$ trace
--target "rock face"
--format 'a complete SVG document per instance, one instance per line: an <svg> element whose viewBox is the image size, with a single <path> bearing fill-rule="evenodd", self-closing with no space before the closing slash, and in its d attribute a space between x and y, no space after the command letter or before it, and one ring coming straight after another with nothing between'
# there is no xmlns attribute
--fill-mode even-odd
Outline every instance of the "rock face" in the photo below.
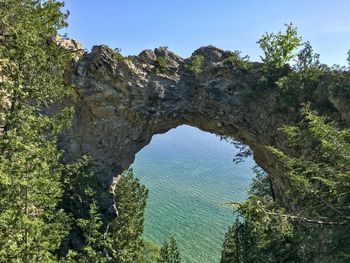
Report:
<svg viewBox="0 0 350 263"><path fill-rule="evenodd" d="M204 131L231 137L249 146L253 152L255 161L270 174L276 198L286 204L288 199L285 193L288 188L288 181L275 157L266 149L265 145L271 145L282 149L286 148L284 135L278 130L285 124L295 124L299 117L295 108L282 112L273 108L279 99L278 94L269 91L255 95L253 88L262 75L261 64L252 62L252 70L244 70L227 59L233 54L211 46L201 48L195 51L192 56L203 56L204 60L199 73L192 72L186 65L191 64L191 58L185 60L164 48L144 51L137 56L133 56L122 59L105 46L95 46L90 53L83 56L68 68L66 74L66 82L75 86L76 94L74 102L76 112L71 133L64 136L62 143L69 159L84 154L91 155L96 164L96 174L105 193L101 195L100 201L106 215L113 216L114 212L110 191L115 177L132 164L136 153L149 143L153 135L165 132L182 124L194 126ZM167 62L161 65L160 60Z"/></svg>

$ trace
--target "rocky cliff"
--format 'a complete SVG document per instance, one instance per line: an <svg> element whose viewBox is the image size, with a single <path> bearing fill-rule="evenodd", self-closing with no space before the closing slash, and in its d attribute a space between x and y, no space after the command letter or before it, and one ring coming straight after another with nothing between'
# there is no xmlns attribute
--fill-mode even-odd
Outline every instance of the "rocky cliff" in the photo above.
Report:
<svg viewBox="0 0 350 263"><path fill-rule="evenodd" d="M84 55L77 61L72 63L65 74L66 82L75 86L75 94L74 98L75 114L72 131L60 140L67 153L67 158L73 158L82 154L91 155L96 164L96 174L104 191L99 198L105 214L113 216L114 212L110 193L115 177L132 164L136 153L149 143L153 135L166 132L170 129L182 124L194 126L204 131L231 137L249 146L253 153L256 162L268 172L271 178L276 198L283 203L288 203L286 192L288 188L288 180L284 175L282 167L265 147L272 146L282 149L287 149L285 137L279 129L285 124L296 124L300 117L297 107L277 107L281 101L280 93L272 89L257 92L256 87L263 76L262 64L249 62L249 70L229 59L235 54L210 46L197 49L190 58L184 59L164 48L143 51L137 56L123 57L106 46L94 46L92 52ZM349 106L325 95L322 99L329 103L330 112L335 117L349 122ZM203 61L195 72L189 66L196 57L201 57Z"/></svg>

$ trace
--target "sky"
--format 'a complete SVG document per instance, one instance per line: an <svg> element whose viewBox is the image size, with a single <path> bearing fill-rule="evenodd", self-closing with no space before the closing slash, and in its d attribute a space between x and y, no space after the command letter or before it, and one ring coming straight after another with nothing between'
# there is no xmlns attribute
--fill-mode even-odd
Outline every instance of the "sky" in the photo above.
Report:
<svg viewBox="0 0 350 263"><path fill-rule="evenodd" d="M69 37L79 40L88 51L93 45L106 44L113 48L120 48L123 55L136 55L145 49L153 49L160 46L166 46L179 55L185 58L190 56L192 52L202 46L213 45L226 50L240 50L243 55L249 55L252 61L260 60L261 51L256 41L266 32L276 32L285 30L284 24L292 22L298 29L299 35L305 40L310 41L315 51L321 55L321 62L331 65L335 64L346 65L347 52L350 48L350 0L171 0L66 0L65 8L70 11L69 26L61 33L67 33Z"/></svg>

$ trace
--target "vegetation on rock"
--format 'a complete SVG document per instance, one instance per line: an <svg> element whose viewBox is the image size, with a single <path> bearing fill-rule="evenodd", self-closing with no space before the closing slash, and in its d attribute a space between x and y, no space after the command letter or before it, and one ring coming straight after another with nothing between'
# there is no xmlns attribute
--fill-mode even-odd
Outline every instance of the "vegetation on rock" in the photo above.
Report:
<svg viewBox="0 0 350 263"><path fill-rule="evenodd" d="M111 48L107 46L106 45L106 49L110 57L114 60L119 61L119 60L123 60L126 58L121 54L121 50L119 48L115 48L114 50Z"/></svg>
<svg viewBox="0 0 350 263"><path fill-rule="evenodd" d="M202 70L202 66L204 61L204 57L201 55L196 55L192 57L190 63L185 65L186 69L196 74L200 73Z"/></svg>
<svg viewBox="0 0 350 263"><path fill-rule="evenodd" d="M168 64L168 62L167 58L163 56L160 56L156 58L156 64L154 69L156 74L165 73L166 68Z"/></svg>
<svg viewBox="0 0 350 263"><path fill-rule="evenodd" d="M350 256L349 251L350 246L349 237L345 233L349 233L350 213L348 205L350 194L348 188L350 180L350 134L348 129L340 129L323 117L318 115L306 108L303 112L305 118L298 127L286 127L285 130L292 145L298 147L298 153L294 157L280 150L270 149L284 162L291 184L289 195L293 203L293 209L287 209L273 200L272 196L267 190L270 186L265 178L260 175L253 186L249 199L243 203L235 203L239 217L227 233L224 242L221 262L255 262L258 258L264 262L347 262Z"/></svg>
<svg viewBox="0 0 350 263"><path fill-rule="evenodd" d="M232 53L226 60L234 65L238 68L242 70L248 70L251 68L251 64L249 61L249 56L246 56L248 55L242 57L240 51L234 50Z"/></svg>
<svg viewBox="0 0 350 263"><path fill-rule="evenodd" d="M53 104L64 100L73 90L63 82L64 67L73 55L53 41L58 31L66 25L67 14L61 11L63 4L58 1L9 0L0 2L0 218L0 262L144 262L155 260L154 254L158 248L142 241L144 214L148 191L133 175L132 170L125 171L119 178L114 194L118 217L111 221L104 220L98 197L103 189L95 180L88 157L83 157L71 163L63 163L63 151L57 148L57 137L70 127L73 112L71 108L55 108ZM330 102L322 99L322 93L331 94L332 98L343 101L350 98L350 75L347 68L323 66L308 42L302 44L295 28L287 24L286 33L266 34L258 41L264 53L262 68L253 69L247 59L235 51L227 60L238 68L261 76L254 85L261 91L266 92L270 89L280 97L274 105L279 112L288 112L306 104L300 115L297 126L282 128L290 142L284 149L269 147L269 151L283 164L289 191L286 195L292 203L284 207L275 197L271 178L260 169L251 189L249 199L243 203L235 203L239 217L226 234L221 262L349 262L350 254L349 229L350 211L350 132L339 118L337 123L325 115L330 111ZM175 239L171 238L159 250L158 262L182 262ZM195 74L201 73L205 58L201 55L194 55L185 68ZM156 74L165 73L168 63L167 57L157 57L155 68ZM107 48L108 54L115 60L124 59L120 53ZM211 96L220 97L222 90L217 88L210 91ZM292 58L296 58L296 64L292 67L287 64ZM243 157L250 152L243 146ZM294 53L299 46L303 46L299 53ZM319 110L323 114L317 114L312 108ZM147 256L147 249L154 252Z"/></svg>
<svg viewBox="0 0 350 263"><path fill-rule="evenodd" d="M297 29L290 24L286 24L286 33L278 32L277 34L271 33L267 33L261 37L261 38L258 42L264 54L261 58L267 68L271 70L276 69L280 69L294 57L293 51L300 46L301 42L301 38L297 36Z"/></svg>
<svg viewBox="0 0 350 263"><path fill-rule="evenodd" d="M314 92L319 92L319 88L322 84L322 76L341 73L329 68L319 62L319 55L313 53L311 45L307 42L303 44L303 48L299 51L294 69L282 74L275 74L287 60L291 59L293 50L300 44L295 29L288 27L286 36L270 34L264 36L260 42L270 47L264 51L273 50L263 61L268 64L286 104L277 106L281 109L286 105L297 107L305 103L309 103L301 111L301 120L297 126L287 126L283 128L289 143L289 151L268 147L283 164L290 185L288 195L292 203L288 208L274 199L272 183L266 174L259 172L253 183L248 200L242 203L233 202L238 218L226 234L223 246L221 262L231 262L250 263L259 261L264 262L348 262L350 248L349 235L350 217L349 203L350 193L348 187L350 183L350 133L348 128L341 128L342 123L336 123L326 116L321 116L309 108L313 106L327 112L327 105L312 100ZM347 80L343 78L339 82L339 86L347 86Z"/></svg>

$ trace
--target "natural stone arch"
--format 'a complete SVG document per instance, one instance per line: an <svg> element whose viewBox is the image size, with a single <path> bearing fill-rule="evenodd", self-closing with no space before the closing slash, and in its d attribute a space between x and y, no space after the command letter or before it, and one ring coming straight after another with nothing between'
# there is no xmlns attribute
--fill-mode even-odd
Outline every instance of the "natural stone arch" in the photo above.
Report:
<svg viewBox="0 0 350 263"><path fill-rule="evenodd" d="M191 58L185 60L164 48L144 51L138 55L120 59L107 46L95 46L90 53L83 56L66 71L66 82L74 85L76 92L73 100L75 111L72 131L60 140L67 153L67 158L73 158L84 154L91 155L97 166L95 171L105 192L99 199L106 214L113 214L111 198L108 192L113 182L113 178L132 164L136 153L149 143L154 134L163 133L181 124L187 124L208 132L229 136L246 144L252 149L256 163L267 171L271 179L276 199L283 203L289 203L285 193L288 188L288 181L284 174L281 166L274 156L266 149L267 145L287 150L284 134L278 129L287 124L295 124L300 118L297 109L290 108L283 112L277 110L274 106L279 100L278 93L269 90L256 94L254 87L262 75L262 63L251 63L251 70L244 70L227 59L234 53L210 46L201 48L194 52L192 56L201 55L204 59L201 72L196 74L187 69L186 64L190 63ZM166 67L157 72L159 57L167 60Z"/></svg>

